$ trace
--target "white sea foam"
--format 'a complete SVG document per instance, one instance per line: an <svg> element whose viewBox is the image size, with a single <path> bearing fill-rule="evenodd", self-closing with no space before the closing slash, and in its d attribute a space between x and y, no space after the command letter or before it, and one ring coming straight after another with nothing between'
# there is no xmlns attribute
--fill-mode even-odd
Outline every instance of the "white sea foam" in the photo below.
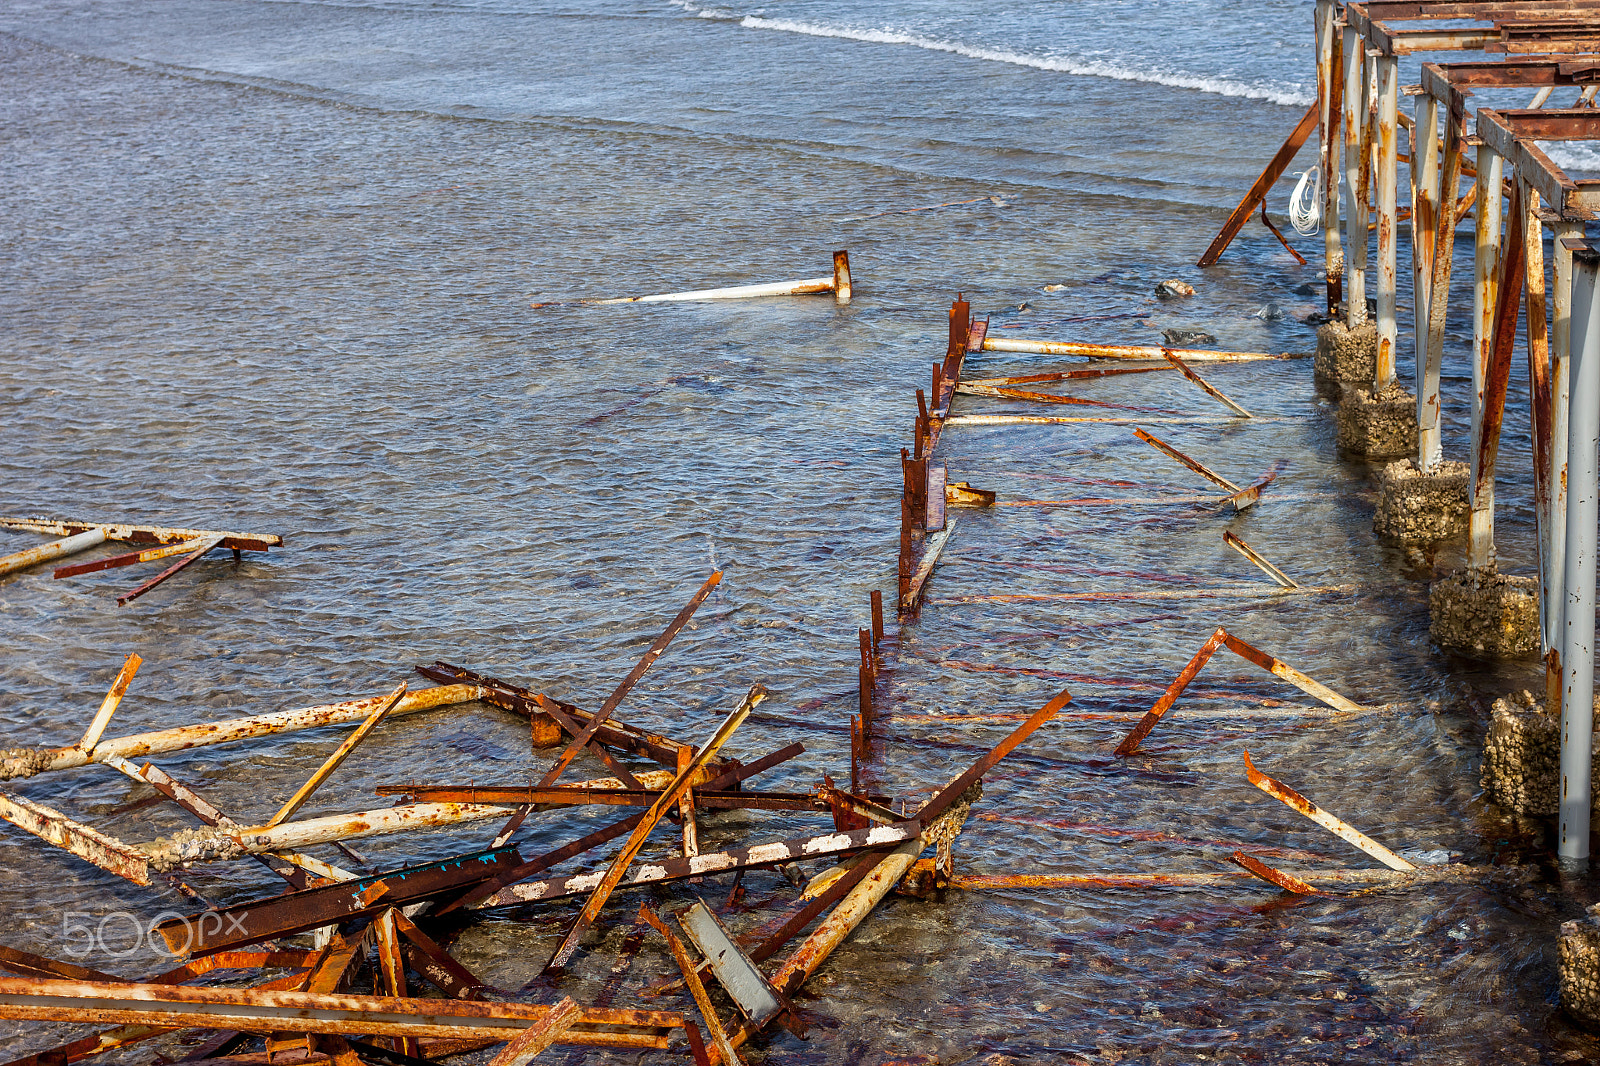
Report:
<svg viewBox="0 0 1600 1066"><path fill-rule="evenodd" d="M1050 71L1124 81L1158 84L1226 96L1258 99L1282 105L1308 106L1314 98L1295 86L1250 84L1227 78L1172 71L1144 70L1110 61L1073 59L983 46L936 38L913 32L886 28L877 29L825 24L755 15L740 15L729 10L702 6L689 0L668 0L672 5L703 18L737 20L741 27L882 44L907 46L960 55L977 60L997 62Z"/></svg>
<svg viewBox="0 0 1600 1066"><path fill-rule="evenodd" d="M1579 172L1586 175L1600 171L1600 149L1593 144L1577 142L1538 142L1539 146L1554 163L1565 171Z"/></svg>

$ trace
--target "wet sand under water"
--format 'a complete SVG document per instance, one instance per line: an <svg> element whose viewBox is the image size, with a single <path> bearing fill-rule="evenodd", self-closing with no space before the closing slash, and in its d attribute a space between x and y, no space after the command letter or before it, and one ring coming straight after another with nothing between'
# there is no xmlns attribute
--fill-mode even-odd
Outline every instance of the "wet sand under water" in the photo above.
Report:
<svg viewBox="0 0 1600 1066"><path fill-rule="evenodd" d="M0 34L8 113L0 241L11 281L0 297L10 357L0 369L0 493L7 511L115 516L284 534L289 546L264 557L208 560L120 612L113 595L145 576L130 570L55 582L43 567L0 584L0 716L6 744L70 744L129 651L146 659L111 735L378 693L439 657L595 706L714 565L728 577L619 713L636 724L697 740L759 679L774 695L729 749L745 759L802 739L808 754L757 782L775 790L847 775L857 639L871 588L893 588L900 453L957 289L1003 334L1147 343L1169 325L1208 328L1226 348L1309 351L1309 327L1251 317L1267 301L1313 310L1291 287L1313 281L1254 226L1215 271L1188 268L1224 216L1211 206L985 178L976 164L931 173L743 138L377 108L85 57ZM1129 720L1061 717L999 767L956 850L963 873L1218 872L1236 845L1325 856L1284 866L1371 864L1244 782L1240 754L1401 852L1447 850L1468 863L1537 863L1535 884L1441 885L1348 898L1291 899L1253 882L1201 888L972 891L886 903L805 988L811 1040L776 1035L754 1057L786 1062L1559 1062L1600 1057L1555 1011L1555 927L1591 900L1591 886L1545 873L1545 841L1483 803L1476 780L1485 705L1498 691L1534 683L1532 667L1485 668L1446 658L1427 642L1426 578L1458 559L1412 560L1372 538L1369 470L1334 457L1331 412L1302 360L1200 368L1266 423L1174 428L1159 435L1239 481L1288 460L1261 506L1235 518L1201 505L964 510L919 620L899 634L870 787L910 799L950 778L1065 684L1076 712L1142 712L1166 682L1219 624L1362 703L1399 705L1389 717L1186 717L1184 707L1302 705L1302 695L1238 660L1219 656L1134 759L1109 758ZM1183 495L1207 489L1117 425L950 427L940 446L952 476L1016 499ZM548 764L510 714L472 704L384 725L317 795L302 817L380 805L374 786L411 780L522 781ZM59 955L64 916L184 909L180 899L139 889L0 828L0 942ZM327 730L170 756L157 763L239 818L267 817L337 741ZM843 309L826 299L529 311L529 300L817 276L833 247L851 248L858 299ZM962 597L1254 582L1259 575L1220 540L1229 528L1301 582L1355 591L1272 602L956 602ZM466 931L455 950L485 980L515 990L535 976L571 913L559 905L500 914ZM144 794L100 767L31 780L16 790L133 841L187 827L171 807L116 811ZM653 933L613 981L634 908L627 900L608 913L562 990L623 1006L672 964ZM1216 186L1242 188L1281 138L1290 109L1211 101L1240 161ZM1507 417L1501 566L1532 567L1525 419ZM1070 395L1212 415L1221 409L1169 373L1072 383ZM483 844L483 826L356 845L378 867L442 857ZM733 814L706 819L703 848L804 833L814 819ZM245 863L195 874L202 891L226 903L277 890ZM530 853L612 819L604 813L535 819L519 840ZM13 1056L52 1045L73 1027L0 1023L0 1046ZM1045 358L984 353L968 358L969 377L1054 369ZM131 976L163 968L147 949L82 962ZM751 875L749 902L775 907L794 894L776 875ZM1197 284L1192 303L1159 304L1150 292L1167 275ZM1028 412L1013 402L961 396L957 413ZM1461 450L1466 411L1448 411L1446 449ZM174 1046L155 1042L114 1056L141 1065ZM875 212L977 199L982 202L906 215ZM1461 391L1465 363L1448 363L1446 388ZM40 542L5 532L0 552Z"/></svg>

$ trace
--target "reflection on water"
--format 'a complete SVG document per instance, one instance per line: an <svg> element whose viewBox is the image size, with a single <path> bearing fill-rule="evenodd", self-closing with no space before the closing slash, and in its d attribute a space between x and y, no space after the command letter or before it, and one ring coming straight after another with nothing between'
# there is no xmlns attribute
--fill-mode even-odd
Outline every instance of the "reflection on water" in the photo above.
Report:
<svg viewBox="0 0 1600 1066"><path fill-rule="evenodd" d="M1308 351L1312 280L1254 226L1212 271L1188 267L1294 118L1294 109L1149 85L1139 87L799 34L753 34L685 16L641 18L627 48L720 57L773 90L772 111L633 114L623 84L576 72L555 28L539 53L597 96L581 121L504 96L449 115L451 77L385 86L383 65L322 90L259 66L284 5L172 6L166 14L40 3L6 14L1 320L11 357L0 366L2 508L282 533L289 544L268 556L208 559L123 611L112 603L142 570L52 581L46 567L0 584L0 715L6 744L71 744L127 652L146 659L111 734L375 694L439 657L596 706L711 568L728 576L623 708L629 722L699 740L757 679L774 694L729 749L745 759L803 739L808 753L757 783L784 789L847 773L856 640L871 590L894 585L896 464L958 289L1004 334L1150 343L1166 328L1203 328L1231 349ZM1367 470L1334 459L1332 423L1303 360L1201 368L1227 394L1271 421L1170 427L1159 434L1236 481L1288 461L1262 505L1236 517L1203 505L965 509L920 621L900 635L870 784L909 799L942 782L1066 684L1076 711L1140 711L1219 624L1361 702L1399 708L1363 719L1185 716L1185 707L1297 707L1305 698L1240 660L1219 656L1134 759L1108 758L1128 719L1062 716L999 768L957 851L971 873L1214 872L1235 845L1368 863L1244 782L1239 752L1400 851L1445 849L1474 864L1538 858L1540 839L1481 802L1476 781L1483 700L1531 675L1448 660L1427 643L1425 579L1454 558L1412 559L1373 540ZM798 1062L1536 1062L1595 1051L1554 1012L1554 927L1588 901L1586 884L1482 885L1292 901L1260 888L952 893L938 904L891 899L806 988L813 1038L774 1037L771 1057ZM1209 489L1117 425L951 427L941 443L952 475L1016 500L1184 495ZM302 816L375 806L381 782L521 780L545 766L512 716L473 704L385 724L316 795ZM182 901L131 887L5 828L0 942L57 954L64 912L155 914ZM270 815L334 743L331 732L165 756L158 763L240 819ZM529 310L529 301L817 276L835 247L851 249L857 298ZM962 596L1223 586L1260 577L1220 539L1229 528L1302 583L1355 589L1295 600L955 602ZM29 781L24 793L136 841L188 825L170 806L118 810L143 795L106 769L88 768ZM529 981L563 931L560 907L499 914L462 935L462 961L508 990ZM654 935L632 941L627 903L592 938L566 990L621 1005L671 965ZM1526 424L1511 417L1503 454L1501 566L1531 568ZM1093 400L1221 414L1174 374L1154 373L1044 387ZM482 845L484 827L357 845L373 864L397 865ZM731 813L707 819L703 847L803 833L812 819ZM378 25L422 33L415 11L294 9L302 27L340 19L347 44ZM242 863L196 874L202 890L225 902L276 889ZM526 847L558 843L612 819L602 812L533 820ZM754 874L740 927L794 894L776 875ZM969 361L969 377L1053 369L1044 358L986 353ZM30 1024L0 1028L13 1055L71 1029ZM697 73L642 67L641 100ZM1193 299L1158 302L1152 288L1170 275L1195 283ZM1445 384L1459 397L1469 376L1457 336ZM960 413L1018 412L1015 402L961 397ZM1467 412L1446 410L1446 448L1460 453ZM160 966L146 951L104 966L132 976ZM620 982L611 968L628 943L638 953ZM1151 122L1181 105L1193 124ZM171 1044L121 1054L140 1065ZM39 542L7 532L0 552Z"/></svg>

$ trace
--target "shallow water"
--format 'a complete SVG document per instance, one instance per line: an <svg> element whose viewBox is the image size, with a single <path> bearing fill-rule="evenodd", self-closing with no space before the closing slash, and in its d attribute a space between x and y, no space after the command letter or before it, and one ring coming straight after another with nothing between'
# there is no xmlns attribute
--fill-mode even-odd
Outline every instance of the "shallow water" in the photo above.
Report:
<svg viewBox="0 0 1600 1066"><path fill-rule="evenodd" d="M699 740L756 680L774 693L731 749L745 759L803 739L808 754L759 781L779 789L847 775L857 636L871 590L893 588L900 454L957 290L1003 335L1151 343L1165 327L1201 327L1235 350L1309 351L1315 276L1252 224L1215 269L1190 266L1305 105L1310 6L1213 3L1202 12L1235 50L1111 1L1063 11L903 2L866 15L832 3L777 4L747 11L668 5L179 3L12 3L0 16L5 363L0 364L0 509L282 533L284 550L202 562L124 610L114 603L144 567L54 582L45 567L0 583L0 716L7 744L71 744L129 651L146 659L111 734L376 694L440 657L596 706L713 566L727 578L619 712L634 723ZM1331 412L1302 360L1200 368L1261 420L1152 429L1237 481L1288 460L1263 505L1236 518L1197 506L964 510L919 621L896 642L870 785L914 800L1001 738L1011 724L951 717L1027 714L1066 685L1076 712L1141 711L1219 623L1387 716L1354 720L1184 717L1184 706L1307 702L1242 661L1218 657L1136 759L1107 758L1128 721L1062 717L995 772L957 851L971 873L1214 872L1238 844L1305 852L1288 866L1370 864L1244 783L1239 752L1400 850L1450 850L1472 863L1542 858L1541 842L1482 802L1476 780L1483 705L1535 673L1448 659L1427 642L1426 579L1460 558L1410 559L1371 536L1368 470L1334 458ZM755 1058L819 1063L1014 1061L1535 1062L1598 1052L1555 1013L1554 928L1589 900L1586 882L1434 887L1410 893L1286 902L1262 888L955 892L941 903L888 902L806 988L812 1039L775 1036ZM1118 425L947 429L950 474L1017 500L1189 494L1207 490ZM521 780L545 766L511 715L472 704L384 725L318 793L303 816L383 805L373 787L408 780ZM65 914L153 916L183 901L121 883L8 827L0 831L0 942L57 955ZM239 818L267 817L337 741L324 731L162 757L157 763ZM1258 575L1220 542L1226 527L1305 583L1356 589L1294 600L959 602L962 597L1253 582ZM838 247L851 249L857 299L529 309L530 302L822 275ZM17 790L135 841L188 826L173 808L117 809L146 795L100 767L31 780ZM491 983L516 989L541 966L568 912L558 907L501 915L466 932L459 954ZM1499 486L1501 568L1532 570L1525 383L1513 380ZM633 914L627 903L610 912L567 987L621 1005L672 965L652 933L621 980L610 975ZM1157 372L1071 384L1070 395L1212 416L1221 408ZM493 834L484 826L355 845L382 867L456 853ZM732 815L707 821L707 846L804 833L816 820ZM1446 353L1446 453L1465 454L1465 322ZM244 863L195 873L201 891L230 902L277 890ZM611 819L589 815L539 821L522 834L529 852ZM969 377L1054 368L1045 358L983 353ZM0 1041L16 1055L71 1028L1 1023ZM149 950L85 962L132 976L162 966ZM1197 285L1193 300L1160 302L1152 287L1172 275ZM791 899L785 882L753 874L752 900ZM961 397L958 414L1024 410L1008 402ZM40 541L0 532L0 553Z"/></svg>

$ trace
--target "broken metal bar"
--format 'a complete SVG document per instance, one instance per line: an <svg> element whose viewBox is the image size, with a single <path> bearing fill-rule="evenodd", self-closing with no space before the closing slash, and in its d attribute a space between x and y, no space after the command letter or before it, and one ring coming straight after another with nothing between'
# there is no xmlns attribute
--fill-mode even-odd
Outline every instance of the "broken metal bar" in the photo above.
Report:
<svg viewBox="0 0 1600 1066"><path fill-rule="evenodd" d="M644 862L630 879L617 885L618 890L755 867L780 864L799 859L818 858L902 843L916 836L916 823L914 819L887 826L878 825L848 832L835 832L747 846L716 853L703 853L690 859L678 858ZM474 905L474 910L531 903L589 893L602 882L603 872L598 870L563 878L517 883Z"/></svg>
<svg viewBox="0 0 1600 1066"><path fill-rule="evenodd" d="M948 542L957 524L957 520L949 519L944 530L929 538L927 546L900 606L902 614L916 613L925 586L933 571L944 548Z"/></svg>
<svg viewBox="0 0 1600 1066"><path fill-rule="evenodd" d="M237 824L220 810L183 784L148 762L141 768L117 756L107 756L102 761L130 778L147 784L209 826L233 828ZM263 865L298 889L306 888L304 875L295 867L312 866L320 876L330 876L332 880L351 880L356 875L303 855L292 853L273 853L286 865L281 868L272 864L263 854L255 856Z"/></svg>
<svg viewBox="0 0 1600 1066"><path fill-rule="evenodd" d="M1163 355L1185 378L1205 392L1242 416L1248 418L1253 417L1250 412L1205 381L1171 350L1163 349Z"/></svg>
<svg viewBox="0 0 1600 1066"><path fill-rule="evenodd" d="M1300 588L1301 586L1285 575L1282 571L1262 557L1240 538L1226 530L1223 535L1224 542L1242 555L1265 573L1281 586L1287 588Z"/></svg>
<svg viewBox="0 0 1600 1066"><path fill-rule="evenodd" d="M1296 791L1262 773L1255 767L1246 749L1243 756L1247 777L1251 784L1317 823L1347 842L1377 859L1392 870L1411 871L1416 869L1415 865L1402 858L1389 849L1333 815L1323 810Z"/></svg>
<svg viewBox="0 0 1600 1066"><path fill-rule="evenodd" d="M1152 366L1148 367L1122 367L1079 369L1074 370L982 379L971 379L965 384L973 386L988 386L1001 387L1023 384L1104 377L1128 374L1136 374L1169 370L1170 366Z"/></svg>
<svg viewBox="0 0 1600 1066"><path fill-rule="evenodd" d="M631 831L644 819L645 811L571 842L555 850L520 864L510 871L499 875L439 909L436 913L441 916L501 892L506 886L543 871L601 844ZM710 789L717 789L743 781L804 752L804 745L793 743L748 765L735 764L733 768L706 783Z"/></svg>
<svg viewBox="0 0 1600 1066"><path fill-rule="evenodd" d="M51 749L11 749L0 756L0 780L31 777L39 773L78 767L113 755L130 759L150 755L362 720L387 697L379 697L174 728L101 741L92 754L74 746ZM482 691L475 685L445 685L408 693L390 713L391 717L479 699Z"/></svg>
<svg viewBox="0 0 1600 1066"><path fill-rule="evenodd" d="M284 822L304 805L327 778L333 774L358 744L368 736L384 720L407 691L407 683L401 682L336 749L312 775L261 828L270 829Z"/></svg>
<svg viewBox="0 0 1600 1066"><path fill-rule="evenodd" d="M399 933L406 942L402 947L408 962L415 971L450 998L471 999L482 998L484 991L488 986L449 954L400 910L395 910L395 921Z"/></svg>
<svg viewBox="0 0 1600 1066"><path fill-rule="evenodd" d="M1239 486L1215 473L1197 461L1191 458L1165 442L1141 429L1136 429L1133 434L1141 440L1164 453L1192 471L1235 494L1244 491Z"/></svg>
<svg viewBox="0 0 1600 1066"><path fill-rule="evenodd" d="M674 782L647 811L595 888L544 968L545 974L560 973L576 951L583 934L598 915L611 893L619 884L656 825L691 786L692 775L713 757L768 693L759 683L752 686L740 703L723 721L713 735L696 753L692 761L680 770Z"/></svg>
<svg viewBox="0 0 1600 1066"><path fill-rule="evenodd" d="M1267 471L1249 485L1224 499L1221 506L1231 505L1237 514L1259 502L1262 490L1276 479L1281 470L1286 464L1284 460L1279 460Z"/></svg>
<svg viewBox="0 0 1600 1066"><path fill-rule="evenodd" d="M52 577L58 579L151 561L155 561L177 555L190 554L211 538L203 537L176 543L143 549L77 564L72 564L54 569Z"/></svg>
<svg viewBox="0 0 1600 1066"><path fill-rule="evenodd" d="M221 546L226 538L219 536L202 539L192 552L159 574L117 598L118 606L123 606L153 589L189 566L197 562L205 555L215 548Z"/></svg>
<svg viewBox="0 0 1600 1066"><path fill-rule="evenodd" d="M976 488L967 482L947 482L945 489L946 504L962 506L991 506L995 503L996 495L995 491Z"/></svg>
<svg viewBox="0 0 1600 1066"><path fill-rule="evenodd" d="M510 1041L504 1049L490 1061L489 1066L526 1066L531 1060L554 1044L578 1019L582 1010L572 996L566 996L553 1006L543 1020L530 1026Z"/></svg>
<svg viewBox="0 0 1600 1066"><path fill-rule="evenodd" d="M603 740L596 738L587 742L586 749L594 755L623 782L624 786L630 789L640 789L644 787L628 768L606 749ZM574 740L581 737L586 728L563 710L556 702L541 694L535 698L540 708L553 719ZM680 748L679 752L680 758L686 749Z"/></svg>
<svg viewBox="0 0 1600 1066"><path fill-rule="evenodd" d="M1227 634L1220 626L1194 655L1179 675L1115 750L1114 755L1120 758L1132 754L1175 702L1178 697L1221 646Z"/></svg>
<svg viewBox="0 0 1600 1066"><path fill-rule="evenodd" d="M1264 205L1265 198L1319 122L1321 104L1314 102L1280 147L1230 216L1219 233L1196 264L1201 267L1213 265L1254 212L1258 204Z"/></svg>
<svg viewBox="0 0 1600 1066"><path fill-rule="evenodd" d="M52 560L81 552L102 544L107 538L104 529L91 529L47 544L38 546L0 557L0 576ZM7 524L0 521L0 527Z"/></svg>
<svg viewBox="0 0 1600 1066"><path fill-rule="evenodd" d="M1164 361L1167 352L1172 352L1187 362L1234 362L1289 359L1300 357L1291 353L1232 352L1147 346L1104 345L1084 342L1062 341L1042 341L1013 338L985 338L981 350L1053 355Z"/></svg>
<svg viewBox="0 0 1600 1066"><path fill-rule="evenodd" d="M751 1024L761 1027L787 1009L788 1005L750 958L740 951L713 912L700 900L675 915L686 934L710 965L719 982Z"/></svg>
<svg viewBox="0 0 1600 1066"><path fill-rule="evenodd" d="M625 789L564 786L448 785L405 785L401 786L381 786L373 791L380 795L401 795L428 802L482 803L508 805L525 803L558 807L586 805L628 806L649 806L661 798L661 787L648 787L642 791ZM794 811L828 810L812 793L773 793L737 790L711 790L696 786L691 789L696 808L719 810L744 809Z"/></svg>
<svg viewBox="0 0 1600 1066"><path fill-rule="evenodd" d="M537 308L572 302L594 305L730 299L833 293L838 304L847 304L851 301L852 293L847 251L834 252L833 274L827 277L772 283L766 283L642 296L533 303L532 307Z"/></svg>
<svg viewBox="0 0 1600 1066"><path fill-rule="evenodd" d="M254 900L218 910L168 920L154 927L175 954L206 955L294 934L360 916L379 907L402 906L467 888L516 866L516 850L508 848L438 861L283 895Z"/></svg>
<svg viewBox="0 0 1600 1066"><path fill-rule="evenodd" d="M663 936L691 994L705 1022L714 1046L722 1056L726 1066L743 1066L743 1061L736 1052L700 978L697 968L683 944L648 904L641 904L639 916Z"/></svg>
<svg viewBox="0 0 1600 1066"><path fill-rule="evenodd" d="M217 987L206 988L43 980L0 977L0 1016L6 1019L160 1025L164 1027L285 1031L383 1036L510 1038L547 1018L554 1008L533 1004L326 994ZM585 1008L559 1042L574 1045L666 1049L672 1031L683 1027L683 1016L675 1012Z"/></svg>
<svg viewBox="0 0 1600 1066"><path fill-rule="evenodd" d="M93 752L143 660L136 654L130 654L118 674L95 716L76 747L87 753Z"/></svg>
<svg viewBox="0 0 1600 1066"><path fill-rule="evenodd" d="M444 684L465 683L477 686L483 690L482 700L539 722L544 713L538 701L540 693L440 661L431 666L416 666L419 674ZM594 739L608 746L648 758L664 766L676 768L676 752L689 746L658 734L646 733L613 718L596 731ZM537 729L535 743L540 747L549 747L561 742L566 733L552 720L548 721L549 732L547 737L542 727ZM588 721L592 716L574 705L552 699L568 716L580 721Z"/></svg>
<svg viewBox="0 0 1600 1066"><path fill-rule="evenodd" d="M591 719L581 735L573 740L540 782L543 786L554 784L566 767L589 742L635 684L659 657L677 634L688 622L697 608L722 579L722 571L718 570L711 575L652 645Z"/></svg>
<svg viewBox="0 0 1600 1066"><path fill-rule="evenodd" d="M1272 867L1249 855L1236 850L1229 856L1229 860L1255 876L1289 892L1304 895L1322 895L1323 893L1298 878Z"/></svg>
<svg viewBox="0 0 1600 1066"><path fill-rule="evenodd" d="M1224 633L1224 642L1230 650L1277 677L1288 682L1327 705L1341 711L1362 712L1364 708L1278 659L1263 652L1237 637Z"/></svg>
<svg viewBox="0 0 1600 1066"><path fill-rule="evenodd" d="M88 826L79 823L60 812L21 797L0 793L0 817L56 846L139 885L148 885L150 881L149 864L145 855L137 849Z"/></svg>
<svg viewBox="0 0 1600 1066"><path fill-rule="evenodd" d="M916 813L916 821L926 828L956 803L967 790L978 783L984 775L1070 702L1072 697L1068 691L1063 690L1027 719L1002 741L946 786Z"/></svg>
<svg viewBox="0 0 1600 1066"><path fill-rule="evenodd" d="M163 527L122 523L106 523L76 520L60 520L37 517L26 518L0 517L0 527L57 536L71 536L92 531L102 532L105 539L131 543L168 544L218 536L223 538L222 547L238 550L263 551L283 544L282 538L277 535Z"/></svg>
<svg viewBox="0 0 1600 1066"><path fill-rule="evenodd" d="M957 394L1004 399L1022 400L1050 404L1080 405L1149 412L1170 413L1154 408L1115 403L1054 394L967 382L957 387Z"/></svg>

